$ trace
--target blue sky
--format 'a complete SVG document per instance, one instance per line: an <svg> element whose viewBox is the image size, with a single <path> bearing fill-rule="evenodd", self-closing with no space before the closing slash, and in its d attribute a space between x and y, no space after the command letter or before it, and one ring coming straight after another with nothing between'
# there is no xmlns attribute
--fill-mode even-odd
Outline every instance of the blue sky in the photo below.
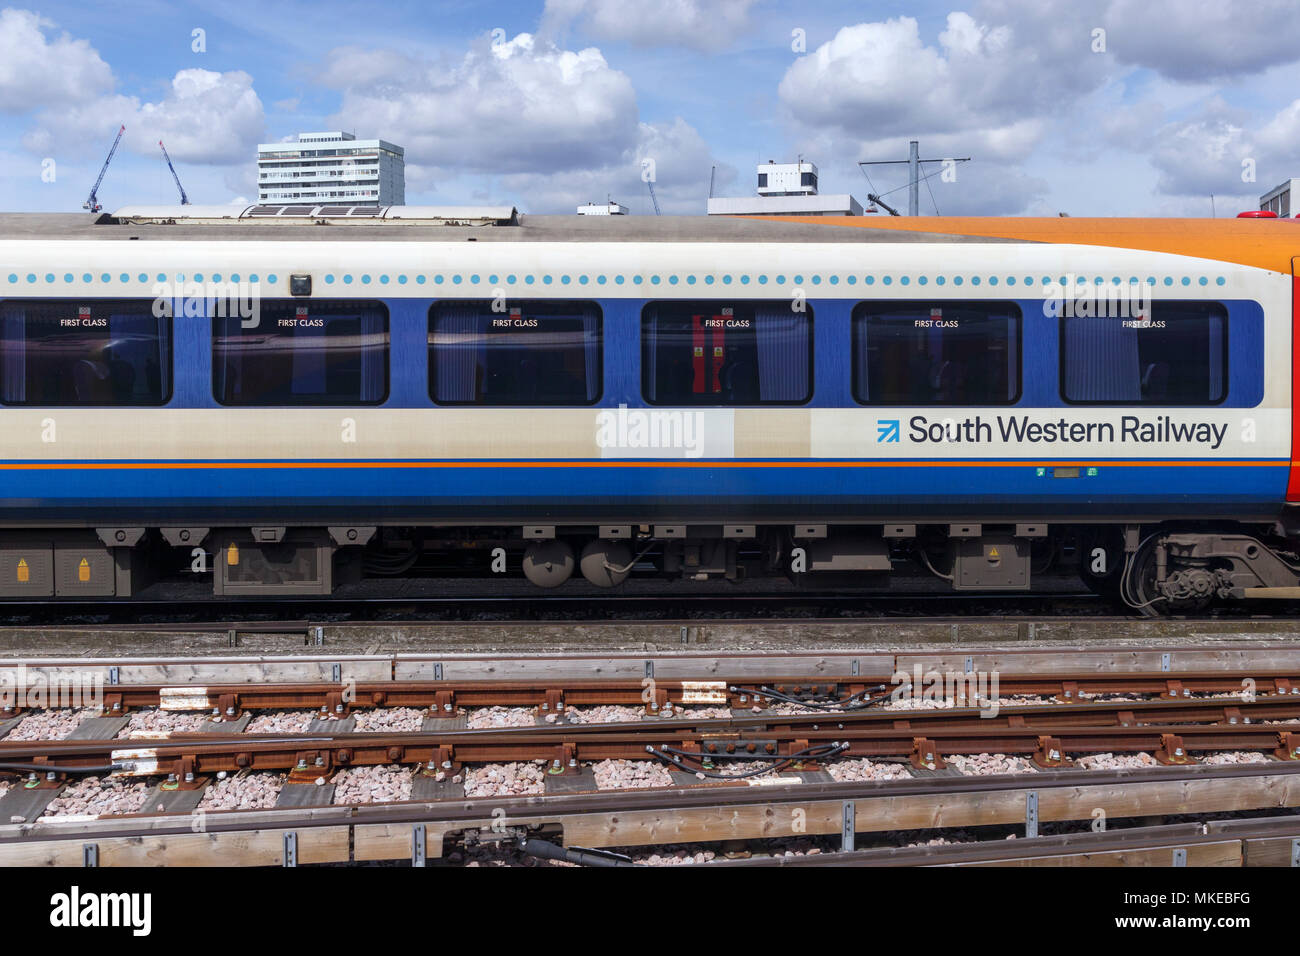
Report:
<svg viewBox="0 0 1300 956"><path fill-rule="evenodd" d="M70 3L14 4L0 14L0 209L78 211L120 122L129 129L99 194L105 206L176 201L155 143L164 138L193 202L224 203L255 198L255 146L304 130L344 128L406 147L408 203L512 202L527 212L571 212L576 202L614 197L639 214L650 211L639 162L652 157L665 212L703 213L711 167L717 166L718 194L749 195L757 162L803 155L820 165L822 192L868 192L857 159L902 158L912 137L926 156L973 156L951 183L935 176L921 193L923 214L1209 215L1213 192L1219 216L1254 206L1259 194L1300 171L1300 45L1293 42L1294 11L1288 2L1188 0L981 0L975 3L771 2L767 0L541 0L510 3L206 2L127 2L92 8ZM902 172L872 170L877 192L897 190Z"/></svg>

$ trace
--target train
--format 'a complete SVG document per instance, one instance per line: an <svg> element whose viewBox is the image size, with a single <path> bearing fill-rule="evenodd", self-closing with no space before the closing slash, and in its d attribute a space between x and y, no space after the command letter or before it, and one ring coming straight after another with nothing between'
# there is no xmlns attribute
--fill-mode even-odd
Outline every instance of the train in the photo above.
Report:
<svg viewBox="0 0 1300 956"><path fill-rule="evenodd" d="M634 574L666 579L743 581L767 576L887 589L916 574L962 593L1033 593L1048 569L1145 613L1177 613L1221 602L1300 598L1295 332L1300 229L1284 219L528 216L511 207L315 206L129 206L109 214L0 214L0 601L132 599L153 581L186 574L210 575L214 598L329 596L372 578L400 578L435 558L555 590L574 580L616 590Z"/></svg>

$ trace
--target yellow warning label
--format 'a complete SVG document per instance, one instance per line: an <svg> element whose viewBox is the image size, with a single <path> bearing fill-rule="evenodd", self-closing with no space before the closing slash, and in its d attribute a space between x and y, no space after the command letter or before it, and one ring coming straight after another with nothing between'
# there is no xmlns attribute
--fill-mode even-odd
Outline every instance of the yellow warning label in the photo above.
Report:
<svg viewBox="0 0 1300 956"><path fill-rule="evenodd" d="M16 578L18 583L29 583L30 579L30 572L29 567L25 559L20 559L17 565Z"/></svg>
<svg viewBox="0 0 1300 956"><path fill-rule="evenodd" d="M231 542L227 549L226 558L228 566L237 566L239 563L239 551L236 543Z"/></svg>
<svg viewBox="0 0 1300 956"><path fill-rule="evenodd" d="M991 547L988 552L988 558L997 558L1000 556L997 547Z"/></svg>
<svg viewBox="0 0 1300 956"><path fill-rule="evenodd" d="M693 350L694 357L703 357L704 351L702 346L696 346Z"/></svg>
<svg viewBox="0 0 1300 956"><path fill-rule="evenodd" d="M78 568L78 580L81 582L90 582L90 566L88 560L83 557L80 562Z"/></svg>
<svg viewBox="0 0 1300 956"><path fill-rule="evenodd" d="M724 353L723 347L715 346L713 351L714 357L722 357Z"/></svg>

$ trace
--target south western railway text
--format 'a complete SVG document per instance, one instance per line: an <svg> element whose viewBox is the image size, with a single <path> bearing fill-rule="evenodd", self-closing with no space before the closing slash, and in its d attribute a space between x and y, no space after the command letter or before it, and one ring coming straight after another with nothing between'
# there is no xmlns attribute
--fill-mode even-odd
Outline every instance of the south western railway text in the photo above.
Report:
<svg viewBox="0 0 1300 956"><path fill-rule="evenodd" d="M1062 418L1056 421L1038 422L1027 416L997 416L992 423L979 414L959 420L951 418L936 420L914 415L909 422L909 440L921 443L941 443L946 442L991 443L998 439L1005 443L1129 443L1138 444L1197 443L1216 451L1223 442L1229 427L1227 423L1197 422L1176 422L1167 414L1147 418L1129 415L1122 416L1119 422L1072 422Z"/></svg>

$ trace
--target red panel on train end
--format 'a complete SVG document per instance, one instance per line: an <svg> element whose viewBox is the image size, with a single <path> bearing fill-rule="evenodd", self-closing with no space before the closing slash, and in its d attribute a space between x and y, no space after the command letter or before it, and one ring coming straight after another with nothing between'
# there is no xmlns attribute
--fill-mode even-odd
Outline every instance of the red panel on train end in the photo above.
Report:
<svg viewBox="0 0 1300 956"><path fill-rule="evenodd" d="M1295 275L1295 259L1293 259L1293 305L1292 328L1292 392L1291 399L1292 429L1292 441L1286 502L1300 502L1300 422L1300 411L1297 407L1297 385L1300 381L1300 344L1296 341L1300 333L1300 276Z"/></svg>

